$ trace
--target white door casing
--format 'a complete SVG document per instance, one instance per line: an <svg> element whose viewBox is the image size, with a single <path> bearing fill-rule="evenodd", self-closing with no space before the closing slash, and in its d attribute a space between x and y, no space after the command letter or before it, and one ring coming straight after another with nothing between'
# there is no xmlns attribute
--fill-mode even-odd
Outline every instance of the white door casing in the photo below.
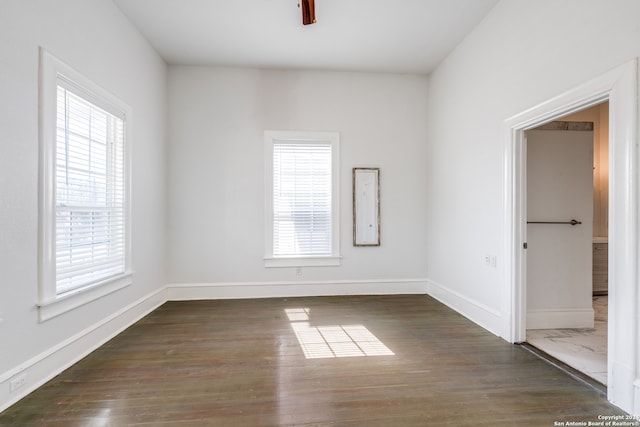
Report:
<svg viewBox="0 0 640 427"><path fill-rule="evenodd" d="M526 153L525 132L545 123L608 100L609 105L609 287L608 364L608 400L631 414L640 415L640 319L637 315L640 311L638 287L638 195L639 186L638 131L638 91L637 58L582 85L508 119L504 122L503 169L503 264L501 312L504 318L502 336L511 342L522 342L526 335L526 259L523 247L526 235Z"/></svg>

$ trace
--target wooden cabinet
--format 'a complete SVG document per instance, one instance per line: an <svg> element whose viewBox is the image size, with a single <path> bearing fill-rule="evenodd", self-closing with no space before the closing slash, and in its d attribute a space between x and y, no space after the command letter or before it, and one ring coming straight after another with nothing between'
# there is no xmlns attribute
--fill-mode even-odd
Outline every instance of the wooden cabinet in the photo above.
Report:
<svg viewBox="0 0 640 427"><path fill-rule="evenodd" d="M608 243L593 243L593 295L606 295L608 292Z"/></svg>

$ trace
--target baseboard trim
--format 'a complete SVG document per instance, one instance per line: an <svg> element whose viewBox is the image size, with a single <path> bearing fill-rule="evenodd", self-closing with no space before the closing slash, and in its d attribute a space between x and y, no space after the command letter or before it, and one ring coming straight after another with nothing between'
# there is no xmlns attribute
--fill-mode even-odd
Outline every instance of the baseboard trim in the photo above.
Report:
<svg viewBox="0 0 640 427"><path fill-rule="evenodd" d="M141 298L82 331L72 336L10 370L0 374L0 413L56 376L95 350L158 307L166 302L166 289L164 287ZM23 375L27 378L24 386L10 394L10 381Z"/></svg>
<svg viewBox="0 0 640 427"><path fill-rule="evenodd" d="M515 345L519 346L527 351L569 375L575 379L587 385L592 388L597 392L605 396L607 395L607 386L590 377L582 372L563 362L540 349L526 342L515 344Z"/></svg>
<svg viewBox="0 0 640 427"><path fill-rule="evenodd" d="M500 312L479 302L465 296L443 285L432 280L427 280L427 294L444 304L495 335L499 336L503 326L503 320Z"/></svg>
<svg viewBox="0 0 640 427"><path fill-rule="evenodd" d="M179 283L167 285L167 300L234 299L257 298L322 296L369 295L426 294L427 283L426 279L404 279L384 280L351 280L329 281L294 281L272 282L234 282L212 283Z"/></svg>
<svg viewBox="0 0 640 427"><path fill-rule="evenodd" d="M526 321L527 329L549 329L572 328L594 328L594 312L593 308L575 309L566 309L550 309L528 310Z"/></svg>

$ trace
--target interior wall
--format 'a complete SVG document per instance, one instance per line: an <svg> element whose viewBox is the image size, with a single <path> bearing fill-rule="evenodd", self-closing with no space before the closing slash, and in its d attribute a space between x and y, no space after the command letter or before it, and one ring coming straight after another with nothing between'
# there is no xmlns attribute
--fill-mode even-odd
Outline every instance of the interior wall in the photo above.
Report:
<svg viewBox="0 0 640 427"><path fill-rule="evenodd" d="M0 211L0 375L0 411L5 403L70 360L63 358L26 375L26 383L19 392L9 395L8 377L60 351L72 349L70 357L78 357L92 345L85 342L77 349L69 345L90 327L105 322L122 309L164 286L164 260L166 65L110 0L3 0L0 15L0 157L0 190L2 207ZM39 45L132 107L133 133L129 142L132 146L132 264L135 271L133 285L42 323L38 323L38 163L38 69Z"/></svg>
<svg viewBox="0 0 640 427"><path fill-rule="evenodd" d="M600 1L596 0L538 1L511 0L500 2L483 21L447 58L429 77L427 179L427 266L429 279L441 289L451 305L499 335L507 336L502 317L512 302L506 298L509 278L505 277L502 228L503 215L504 123L506 119L592 79L640 55L640 31L636 18L640 13L640 3L633 0ZM483 263L484 254L497 254L496 267Z"/></svg>
<svg viewBox="0 0 640 427"><path fill-rule="evenodd" d="M594 171L593 175L594 199L593 238L604 238L608 237L608 198L609 182L608 175L609 149L608 145L609 139L609 125L608 127L609 105L608 101L559 119L558 120L573 122L592 122L594 125L593 129L594 133Z"/></svg>
<svg viewBox="0 0 640 427"><path fill-rule="evenodd" d="M527 221L568 221L574 218L582 223L576 226L539 224L527 224L526 239L528 247L526 251L526 304L527 308L526 329L592 328L594 324L594 311L592 305L593 173L594 131L553 130L536 128L526 131L526 191Z"/></svg>
<svg viewBox="0 0 640 427"><path fill-rule="evenodd" d="M424 189L427 172L426 161L426 112L427 78L423 76L171 66L169 70L169 217L168 236L169 282L174 284L197 283L255 283L356 280L422 279L426 277L425 219L427 207ZM342 265L338 267L264 268L264 151L263 134L265 130L338 131L341 137L340 238ZM380 167L381 205L381 247L352 247L352 167Z"/></svg>

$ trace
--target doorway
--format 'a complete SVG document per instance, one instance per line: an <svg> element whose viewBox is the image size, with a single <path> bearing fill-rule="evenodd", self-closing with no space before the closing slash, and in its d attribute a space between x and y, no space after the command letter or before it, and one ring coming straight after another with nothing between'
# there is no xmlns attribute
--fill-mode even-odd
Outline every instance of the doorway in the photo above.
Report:
<svg viewBox="0 0 640 427"><path fill-rule="evenodd" d="M526 131L559 118L604 102L609 100L609 210L608 241L609 272L607 371L607 399L629 413L640 413L640 321L636 314L640 311L638 287L638 243L639 239L638 210L639 179L637 95L638 91L637 61L635 59L571 90L505 120L504 146L503 227L505 261L503 265L503 298L501 304L504 315L503 336L514 344L526 341L527 315L526 275L527 271L526 246L527 241L526 216Z"/></svg>
<svg viewBox="0 0 640 427"><path fill-rule="evenodd" d="M608 196L608 101L526 131L527 163L527 321L526 342L544 353L603 385L607 385L607 340L608 310L607 282Z"/></svg>

